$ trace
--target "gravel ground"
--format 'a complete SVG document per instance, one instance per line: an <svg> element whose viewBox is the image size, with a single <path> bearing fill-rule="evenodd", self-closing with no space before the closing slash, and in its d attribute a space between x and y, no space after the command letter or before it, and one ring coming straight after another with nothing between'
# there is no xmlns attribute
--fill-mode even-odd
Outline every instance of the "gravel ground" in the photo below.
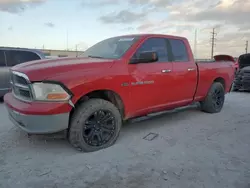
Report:
<svg viewBox="0 0 250 188"><path fill-rule="evenodd" d="M23 188L55 188L74 187L109 188L113 187L122 188L169 188L200 188L204 187L213 188L250 188L250 113L249 109L250 103L249 93L232 93L227 95L224 108L220 114L208 114L201 112L194 107L190 107L167 113L144 120L135 121L124 126L116 144L107 149L91 153L80 153L71 147L61 134L47 136L35 135L29 136L12 125L8 118L4 105L0 103L0 187ZM150 142L142 138L150 133L160 134Z"/></svg>

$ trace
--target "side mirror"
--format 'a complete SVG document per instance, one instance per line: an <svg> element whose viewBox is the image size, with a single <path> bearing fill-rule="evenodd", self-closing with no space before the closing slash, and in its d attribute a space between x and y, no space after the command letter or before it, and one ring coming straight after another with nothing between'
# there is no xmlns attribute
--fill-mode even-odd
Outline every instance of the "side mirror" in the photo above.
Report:
<svg viewBox="0 0 250 188"><path fill-rule="evenodd" d="M158 56L157 52L151 51L144 51L146 52L142 52L137 55L137 57L132 57L130 61L131 64L144 63L150 63L158 61Z"/></svg>

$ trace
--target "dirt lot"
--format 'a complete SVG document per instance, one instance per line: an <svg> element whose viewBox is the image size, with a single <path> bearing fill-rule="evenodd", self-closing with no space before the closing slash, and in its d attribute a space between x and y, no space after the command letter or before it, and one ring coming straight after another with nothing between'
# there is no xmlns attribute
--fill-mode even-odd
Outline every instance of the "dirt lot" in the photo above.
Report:
<svg viewBox="0 0 250 188"><path fill-rule="evenodd" d="M29 136L13 126L8 119L4 105L0 103L0 187L7 188L27 188L31 187L40 188L88 187L95 188L115 187L120 188L152 188L160 187L183 188L194 187L223 188L227 187L244 188L250 187L250 98L249 93L233 93L227 95L225 107L220 114L209 114L203 113L193 107L164 114L145 121L130 123L123 127L119 140L113 147L95 153L81 153L73 149L61 134L49 136ZM160 135L151 141L142 138L150 133L155 133Z"/></svg>

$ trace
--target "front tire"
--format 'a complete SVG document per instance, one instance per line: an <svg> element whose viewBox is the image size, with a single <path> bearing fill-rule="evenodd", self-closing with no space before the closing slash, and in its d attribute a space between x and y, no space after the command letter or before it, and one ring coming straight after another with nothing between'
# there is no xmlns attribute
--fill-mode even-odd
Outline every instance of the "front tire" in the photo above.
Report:
<svg viewBox="0 0 250 188"><path fill-rule="evenodd" d="M81 151L87 152L91 152L106 148L112 146L116 141L119 135L122 124L122 120L121 115L119 111L115 105L108 101L101 99L91 99L83 103L78 106L71 119L68 139L72 146Z"/></svg>
<svg viewBox="0 0 250 188"><path fill-rule="evenodd" d="M216 113L220 112L223 107L225 99L225 92L224 88L222 84L218 82L214 82L216 83L213 83L204 101L201 102L201 110L208 113Z"/></svg>

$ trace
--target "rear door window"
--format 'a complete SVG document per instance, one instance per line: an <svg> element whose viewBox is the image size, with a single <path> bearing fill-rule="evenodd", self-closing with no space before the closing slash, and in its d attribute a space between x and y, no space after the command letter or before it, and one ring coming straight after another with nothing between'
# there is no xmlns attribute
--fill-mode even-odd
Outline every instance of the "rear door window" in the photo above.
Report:
<svg viewBox="0 0 250 188"><path fill-rule="evenodd" d="M178 39L168 39L170 43L172 49L173 59L174 62L184 62L189 61L189 59L186 47L183 41Z"/></svg>
<svg viewBox="0 0 250 188"><path fill-rule="evenodd" d="M6 65L5 59L5 55L3 50L0 50L0 67L5 67Z"/></svg>
<svg viewBox="0 0 250 188"><path fill-rule="evenodd" d="M8 51L6 51L7 62L8 66L14 66L19 64L22 63L30 61L42 59L35 53L26 51L10 50Z"/></svg>

